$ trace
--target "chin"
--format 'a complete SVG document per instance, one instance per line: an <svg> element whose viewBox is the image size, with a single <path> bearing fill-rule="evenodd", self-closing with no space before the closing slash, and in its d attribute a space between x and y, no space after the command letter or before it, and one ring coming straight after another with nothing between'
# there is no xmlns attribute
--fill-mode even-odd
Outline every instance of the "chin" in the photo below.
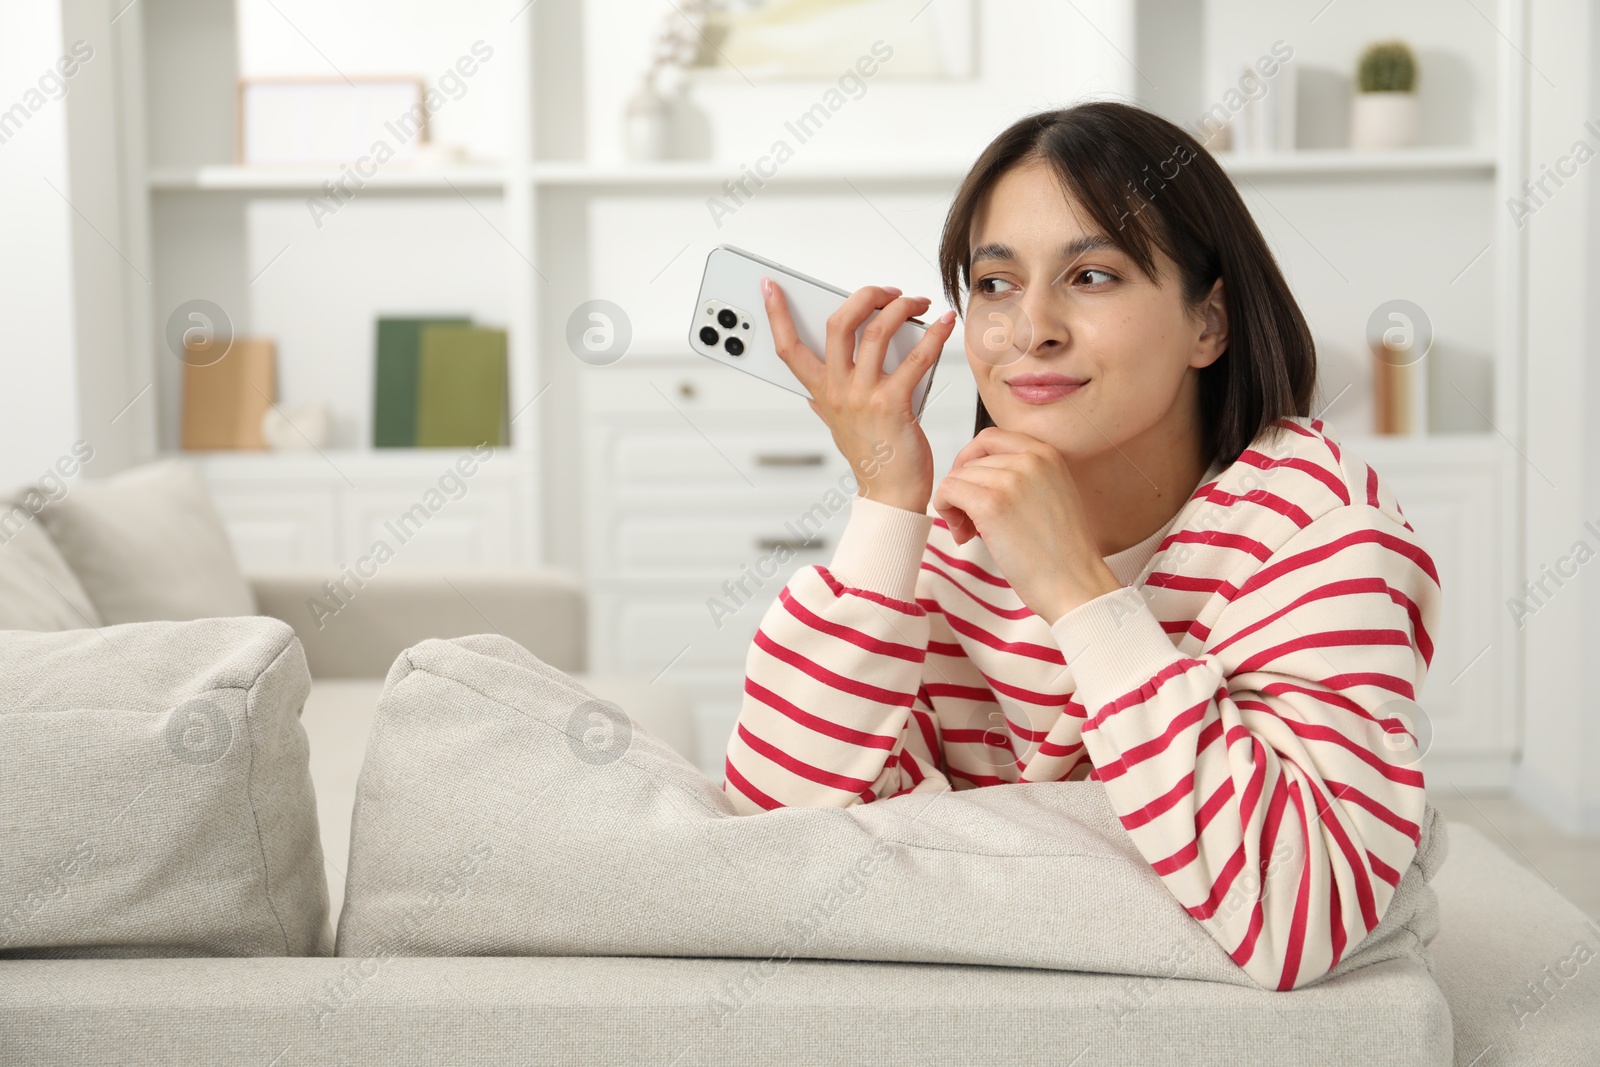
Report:
<svg viewBox="0 0 1600 1067"><path fill-rule="evenodd" d="M1084 443L1077 440L1076 426L1064 424L1073 417L1072 410L1061 405L1038 406L1008 401L998 409L985 400L985 406L996 426L1002 429L1028 435L1051 445L1069 459L1084 452ZM1095 433L1095 439L1103 444L1105 439Z"/></svg>

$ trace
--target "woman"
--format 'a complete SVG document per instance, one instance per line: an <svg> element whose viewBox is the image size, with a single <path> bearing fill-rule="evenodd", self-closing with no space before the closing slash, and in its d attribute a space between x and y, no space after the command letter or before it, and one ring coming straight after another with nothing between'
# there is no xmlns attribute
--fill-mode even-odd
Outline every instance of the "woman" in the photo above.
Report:
<svg viewBox="0 0 1600 1067"><path fill-rule="evenodd" d="M985 149L956 195L943 232L939 263L946 297L965 310L965 348L979 394L977 432L936 487L929 446L909 407L912 388L954 330L954 312L939 317L901 368L881 373L885 337L931 302L878 286L855 291L830 320L823 355L799 345L780 289L763 285L779 353L807 387L840 450L864 476L832 562L799 570L767 612L748 658L743 712L728 745L724 789L742 813L782 806L846 806L911 792L1089 778L1101 782L1130 837L1176 897L1261 985L1289 990L1323 975L1376 925L1417 848L1426 798L1409 716L1431 658L1439 591L1434 565L1377 472L1341 447L1331 427L1310 414L1316 362L1309 331L1257 227L1221 167L1183 130L1133 106L1101 101L1022 119Z"/></svg>

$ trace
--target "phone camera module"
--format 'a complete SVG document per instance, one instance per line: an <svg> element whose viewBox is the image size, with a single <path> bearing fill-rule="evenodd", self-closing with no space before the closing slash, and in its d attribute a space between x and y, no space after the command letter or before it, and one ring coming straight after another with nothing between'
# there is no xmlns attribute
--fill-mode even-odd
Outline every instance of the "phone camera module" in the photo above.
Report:
<svg viewBox="0 0 1600 1067"><path fill-rule="evenodd" d="M738 322L738 316L732 309L724 308L717 313L717 322L725 329L732 329Z"/></svg>
<svg viewBox="0 0 1600 1067"><path fill-rule="evenodd" d="M725 350L732 356L738 356L742 354L744 350L744 343L738 338L733 336L729 336L724 343Z"/></svg>
<svg viewBox="0 0 1600 1067"><path fill-rule="evenodd" d="M702 343L709 346L714 346L718 344L719 340L719 334L715 329L709 326L705 326L700 329L698 336Z"/></svg>

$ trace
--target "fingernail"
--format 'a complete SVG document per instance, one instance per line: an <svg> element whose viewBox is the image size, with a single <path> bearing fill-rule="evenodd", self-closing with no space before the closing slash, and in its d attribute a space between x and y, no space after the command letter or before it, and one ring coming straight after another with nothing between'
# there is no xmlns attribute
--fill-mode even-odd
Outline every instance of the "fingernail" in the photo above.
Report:
<svg viewBox="0 0 1600 1067"><path fill-rule="evenodd" d="M948 310L939 317L939 322L947 325L953 323L956 316L955 310Z"/></svg>
<svg viewBox="0 0 1600 1067"><path fill-rule="evenodd" d="M762 277L760 280L760 287L764 297L770 298L772 294L772 284L770 278Z"/></svg>
<svg viewBox="0 0 1600 1067"><path fill-rule="evenodd" d="M891 286L884 287L885 291L893 294L897 296L902 295L903 291L900 288Z"/></svg>

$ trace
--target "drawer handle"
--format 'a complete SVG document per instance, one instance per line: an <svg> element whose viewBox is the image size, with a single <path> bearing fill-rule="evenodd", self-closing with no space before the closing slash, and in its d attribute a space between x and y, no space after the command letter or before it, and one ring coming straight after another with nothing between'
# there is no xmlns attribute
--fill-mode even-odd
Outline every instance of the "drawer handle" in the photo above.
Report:
<svg viewBox="0 0 1600 1067"><path fill-rule="evenodd" d="M761 453L756 456L756 462L758 466L769 467L811 467L822 466L826 460L826 456L822 453Z"/></svg>
<svg viewBox="0 0 1600 1067"><path fill-rule="evenodd" d="M763 537L757 539L757 547L762 550L769 551L774 551L785 548L792 552L813 551L824 550L827 546L827 542L823 540L801 541L787 538Z"/></svg>

